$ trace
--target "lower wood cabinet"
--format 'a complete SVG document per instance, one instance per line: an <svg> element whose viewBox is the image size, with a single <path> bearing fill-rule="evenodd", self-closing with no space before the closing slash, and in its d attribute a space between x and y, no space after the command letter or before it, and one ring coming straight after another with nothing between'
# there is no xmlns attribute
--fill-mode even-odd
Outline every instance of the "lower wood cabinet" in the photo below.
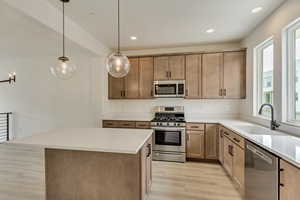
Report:
<svg viewBox="0 0 300 200"><path fill-rule="evenodd" d="M141 186L142 190L141 195L142 193L142 198L140 199L146 199L146 197L150 194L151 190L152 180L152 138L150 138L144 145L141 151Z"/></svg>
<svg viewBox="0 0 300 200"><path fill-rule="evenodd" d="M218 158L218 138L219 140L218 133L218 125L216 124L206 124L205 129L205 157L206 159L210 159L217 160Z"/></svg>
<svg viewBox="0 0 300 200"><path fill-rule="evenodd" d="M188 130L187 133L187 158L195 158L204 159L205 157L205 150L204 146L205 140L205 132L203 131L198 131Z"/></svg>
<svg viewBox="0 0 300 200"><path fill-rule="evenodd" d="M244 190L244 186L245 170L245 152L242 148L235 144L234 143L233 150L233 177L236 182L242 191Z"/></svg>
<svg viewBox="0 0 300 200"><path fill-rule="evenodd" d="M280 200L299 200L300 196L299 186L300 184L300 169L290 164L283 160L280 160Z"/></svg>
<svg viewBox="0 0 300 200"><path fill-rule="evenodd" d="M223 166L224 168L231 177L233 173L233 155L232 151L233 153L232 147L233 149L233 144L231 140L226 137L224 137L224 159Z"/></svg>
<svg viewBox="0 0 300 200"><path fill-rule="evenodd" d="M150 122L148 121L134 121L116 120L103 120L102 125L103 128L122 128L139 129L151 129Z"/></svg>
<svg viewBox="0 0 300 200"><path fill-rule="evenodd" d="M219 148L218 159L221 164L225 163L224 162L224 140L223 129L221 126L219 129Z"/></svg>

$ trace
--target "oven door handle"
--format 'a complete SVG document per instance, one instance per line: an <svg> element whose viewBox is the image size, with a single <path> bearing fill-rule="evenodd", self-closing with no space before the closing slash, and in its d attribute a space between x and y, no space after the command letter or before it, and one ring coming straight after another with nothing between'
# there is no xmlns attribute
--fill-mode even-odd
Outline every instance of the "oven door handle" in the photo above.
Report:
<svg viewBox="0 0 300 200"><path fill-rule="evenodd" d="M165 131L185 131L185 127L176 128L164 127L166 128L160 127L152 127L153 130L156 131L154 130Z"/></svg>

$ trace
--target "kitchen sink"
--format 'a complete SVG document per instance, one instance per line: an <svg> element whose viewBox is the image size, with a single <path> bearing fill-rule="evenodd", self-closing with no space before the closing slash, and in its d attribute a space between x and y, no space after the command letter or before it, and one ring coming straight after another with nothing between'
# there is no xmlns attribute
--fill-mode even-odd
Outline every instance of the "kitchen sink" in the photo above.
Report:
<svg viewBox="0 0 300 200"><path fill-rule="evenodd" d="M238 129L242 131L244 131L248 133L248 134L259 135L283 135L285 134L275 131L273 131L267 128L259 126L253 125L237 125L239 126L234 126Z"/></svg>

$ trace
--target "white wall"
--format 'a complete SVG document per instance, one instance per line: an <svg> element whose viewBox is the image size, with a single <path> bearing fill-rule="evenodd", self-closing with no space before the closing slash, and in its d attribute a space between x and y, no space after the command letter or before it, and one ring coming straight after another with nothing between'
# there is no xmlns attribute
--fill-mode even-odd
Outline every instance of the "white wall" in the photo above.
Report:
<svg viewBox="0 0 300 200"><path fill-rule="evenodd" d="M284 27L285 27L293 21L300 17L300 0L288 0L253 31L242 43L244 47L248 48L247 59L247 100L242 104L241 109L241 113L243 116L245 118L264 125L269 125L269 121L258 118L252 116L253 106L253 78L254 74L253 71L254 67L253 62L253 49L258 45L267 39L273 36L274 42L274 104L276 112L275 116L277 120L281 120L282 112L282 68L287 66L282 64L282 31ZM284 125L279 129L287 131L294 134L299 134L299 129Z"/></svg>
<svg viewBox="0 0 300 200"><path fill-rule="evenodd" d="M101 92L102 100L102 110L100 114L100 118L109 115L130 115L147 116L151 115L154 106L169 105L167 106L180 105L185 106L186 114L190 116L209 117L235 117L239 115L239 111L241 100L195 100L173 99L165 99L143 100L108 100L108 83L107 79L108 79L106 70L103 67L102 76L102 88ZM210 51L218 51L239 49L241 48L240 43L227 43L223 44L216 44L193 47L170 48L168 49L152 49L136 51L132 51L124 52L128 55L145 55L163 53L189 52Z"/></svg>
<svg viewBox="0 0 300 200"><path fill-rule="evenodd" d="M99 104L97 97L98 90L96 86L100 79L95 79L96 76L94 72L98 66L93 64L93 58L84 55L73 56L73 59L77 66L78 70L74 77L67 81L62 81L57 79L50 74L49 68L55 61L56 57L28 58L22 58L5 61L0 61L0 79L6 79L9 72L15 71L17 74L17 81L14 85L4 84L0 84L0 112L13 112L13 132L16 137L24 137L35 133L42 132L59 128L74 127L96 127L97 104Z"/></svg>

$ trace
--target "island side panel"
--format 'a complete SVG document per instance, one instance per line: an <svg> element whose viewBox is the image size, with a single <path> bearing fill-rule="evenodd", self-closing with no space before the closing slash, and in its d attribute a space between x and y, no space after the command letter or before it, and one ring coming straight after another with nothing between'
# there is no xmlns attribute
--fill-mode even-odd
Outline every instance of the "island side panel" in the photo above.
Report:
<svg viewBox="0 0 300 200"><path fill-rule="evenodd" d="M140 200L141 195L140 176L140 154L102 153L104 152L75 151L69 150L45 149L46 169L46 192L47 200L84 200L82 199L97 200L101 199L110 200Z"/></svg>
<svg viewBox="0 0 300 200"><path fill-rule="evenodd" d="M45 171L44 152L43 148L28 146L13 144L0 144L0 200L45 200Z"/></svg>

